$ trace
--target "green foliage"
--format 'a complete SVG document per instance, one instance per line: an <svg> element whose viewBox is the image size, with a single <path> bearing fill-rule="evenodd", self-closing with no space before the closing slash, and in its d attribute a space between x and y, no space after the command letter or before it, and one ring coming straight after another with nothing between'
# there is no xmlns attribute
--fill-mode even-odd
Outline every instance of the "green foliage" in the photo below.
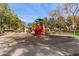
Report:
<svg viewBox="0 0 79 59"><path fill-rule="evenodd" d="M9 9L11 8L7 5L9 4L4 3L0 3L0 30L11 29L13 29L14 31L14 29L22 27L24 24L24 22L19 19L16 15L12 9Z"/></svg>

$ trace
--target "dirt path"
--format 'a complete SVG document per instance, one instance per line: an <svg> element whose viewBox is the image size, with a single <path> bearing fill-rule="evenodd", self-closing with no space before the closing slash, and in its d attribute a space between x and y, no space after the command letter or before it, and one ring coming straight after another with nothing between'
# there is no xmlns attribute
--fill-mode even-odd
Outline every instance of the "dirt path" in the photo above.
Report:
<svg viewBox="0 0 79 59"><path fill-rule="evenodd" d="M8 33L8 34L4 36L0 36L3 38L6 37L10 37L8 39L12 37L12 38L15 37L14 39L18 42L19 42L21 43L16 43L12 45L5 49L4 49L3 53L2 51L0 55L5 56L5 55L8 56L62 56L66 55L64 56L69 55L78 55L79 51L79 39L77 38L72 37L63 35L52 35L41 37L36 37L29 34L23 33L10 33L12 34Z"/></svg>

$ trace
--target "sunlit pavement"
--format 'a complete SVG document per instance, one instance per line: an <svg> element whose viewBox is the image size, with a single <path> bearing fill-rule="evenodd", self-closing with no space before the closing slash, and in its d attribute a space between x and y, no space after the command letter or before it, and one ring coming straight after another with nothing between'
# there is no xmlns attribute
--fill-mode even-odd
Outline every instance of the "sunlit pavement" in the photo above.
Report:
<svg viewBox="0 0 79 59"><path fill-rule="evenodd" d="M12 40L11 38L15 39L15 41L9 44L9 47L6 42L4 45L6 47L1 46L3 47L0 46L1 47L0 50L0 55L3 56L63 56L66 55L64 56L71 55L78 55L79 51L79 43L78 36L76 37L75 35L75 39L72 35L70 38L70 35L67 35L67 37L64 33L63 35L61 34L62 35L58 34L54 34L49 36L45 36L41 38L42 37L36 37L32 35L24 33L9 33L3 36L0 36L0 40L3 40L1 43L5 41ZM16 43L19 42L21 43ZM20 42L21 41L23 42Z"/></svg>

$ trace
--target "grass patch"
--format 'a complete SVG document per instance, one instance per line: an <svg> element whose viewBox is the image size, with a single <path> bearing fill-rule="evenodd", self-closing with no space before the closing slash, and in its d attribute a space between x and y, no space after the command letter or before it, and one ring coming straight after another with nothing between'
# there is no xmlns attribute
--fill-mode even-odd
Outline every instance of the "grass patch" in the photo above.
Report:
<svg viewBox="0 0 79 59"><path fill-rule="evenodd" d="M68 31L63 33L70 34L74 35L74 31ZM75 31L75 35L79 36L79 31Z"/></svg>

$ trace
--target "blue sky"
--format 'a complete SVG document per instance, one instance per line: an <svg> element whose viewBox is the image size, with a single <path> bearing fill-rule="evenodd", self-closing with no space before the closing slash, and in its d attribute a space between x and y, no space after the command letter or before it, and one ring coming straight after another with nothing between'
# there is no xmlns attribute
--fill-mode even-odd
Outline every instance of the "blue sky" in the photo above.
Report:
<svg viewBox="0 0 79 59"><path fill-rule="evenodd" d="M55 7L56 9L59 4L51 3L10 3L9 5L11 9L13 9L18 16L19 18L27 23L32 22L39 17L47 17L48 16L50 11L55 9Z"/></svg>

